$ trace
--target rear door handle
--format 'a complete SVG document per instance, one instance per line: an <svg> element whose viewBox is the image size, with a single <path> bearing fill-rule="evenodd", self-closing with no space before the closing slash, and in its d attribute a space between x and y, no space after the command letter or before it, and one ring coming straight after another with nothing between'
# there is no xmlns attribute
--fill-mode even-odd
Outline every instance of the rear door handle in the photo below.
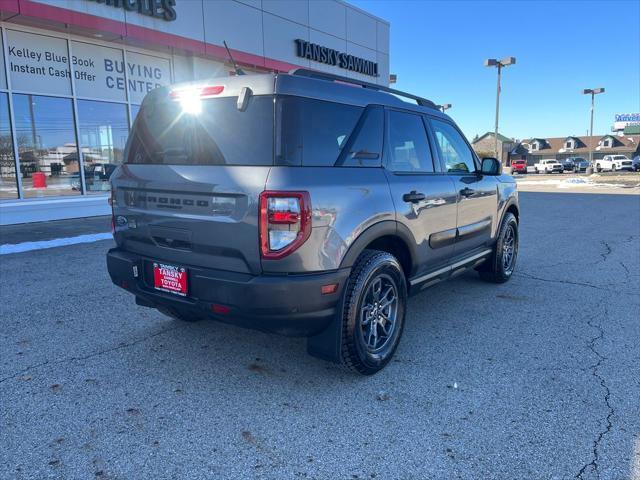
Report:
<svg viewBox="0 0 640 480"><path fill-rule="evenodd" d="M425 199L426 198L425 194L417 192L414 190L409 193L404 194L402 198L403 198L403 201L413 203L417 203Z"/></svg>
<svg viewBox="0 0 640 480"><path fill-rule="evenodd" d="M465 187L464 189L460 190L460 194L465 197L467 197L472 196L475 192L475 190Z"/></svg>

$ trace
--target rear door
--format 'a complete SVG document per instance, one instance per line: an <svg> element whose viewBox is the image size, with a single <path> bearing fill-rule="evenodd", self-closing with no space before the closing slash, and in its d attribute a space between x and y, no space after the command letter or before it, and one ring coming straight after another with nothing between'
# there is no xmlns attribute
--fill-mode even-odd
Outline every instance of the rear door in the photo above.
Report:
<svg viewBox="0 0 640 480"><path fill-rule="evenodd" d="M112 179L115 195L116 240L123 249L177 266L194 266L255 275L261 271L258 228L258 201L273 161L273 96L253 96L244 111L237 109L237 95L205 99L196 109L191 98L188 110L165 93L146 100L138 115L125 152L125 164L114 173Z"/></svg>
<svg viewBox="0 0 640 480"><path fill-rule="evenodd" d="M496 227L497 205L498 200L497 189L497 179L493 176L482 175L474 153L462 134L452 123L430 117L431 130L434 138L441 167L455 183L458 204L457 213L457 235L455 251L456 256L462 255L491 242Z"/></svg>
<svg viewBox="0 0 640 480"><path fill-rule="evenodd" d="M453 253L456 229L456 194L453 180L436 168L423 116L409 112L389 109L387 113L385 160L386 172L396 210L396 220L411 232L415 240L419 266L414 276L433 270L446 263Z"/></svg>

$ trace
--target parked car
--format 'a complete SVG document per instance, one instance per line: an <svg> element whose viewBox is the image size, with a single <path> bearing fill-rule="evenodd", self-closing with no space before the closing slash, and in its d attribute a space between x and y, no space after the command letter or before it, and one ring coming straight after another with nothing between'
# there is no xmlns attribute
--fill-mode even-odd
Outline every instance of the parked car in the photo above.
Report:
<svg viewBox="0 0 640 480"><path fill-rule="evenodd" d="M563 170L563 171L572 172L574 171L575 167L575 163L573 158L571 157L565 159L561 162Z"/></svg>
<svg viewBox="0 0 640 480"><path fill-rule="evenodd" d="M586 169L589 165L589 162L582 157L568 157L562 161L563 170L566 171L575 172L586 171Z"/></svg>
<svg viewBox="0 0 640 480"><path fill-rule="evenodd" d="M513 174L526 174L527 172L527 162L524 160L513 160L511 164L511 170Z"/></svg>
<svg viewBox="0 0 640 480"><path fill-rule="evenodd" d="M586 172L587 169L590 165L589 161L581 157L576 157L574 160L574 166L575 164L574 172Z"/></svg>
<svg viewBox="0 0 640 480"><path fill-rule="evenodd" d="M538 173L552 173L554 172L563 173L563 167L561 163L554 159L541 159L538 163L534 164L535 172Z"/></svg>
<svg viewBox="0 0 640 480"><path fill-rule="evenodd" d="M135 295L136 303L185 321L211 318L271 332L308 337L308 351L315 356L340 363L360 374L374 374L389 362L398 346L405 322L408 295L467 270L477 269L484 280L501 283L512 277L518 254L519 209L516 183L495 158L478 159L457 125L430 100L357 80L301 69L289 74L245 75L159 88L146 95L125 148L124 164L111 175L114 236L117 245L106 256L112 282Z"/></svg>
<svg viewBox="0 0 640 480"><path fill-rule="evenodd" d="M605 155L603 158L595 161L595 168L597 172L606 171L629 170L633 170L633 162L629 158L624 155Z"/></svg>
<svg viewBox="0 0 640 480"><path fill-rule="evenodd" d="M632 160L633 170L637 172L640 171L640 155L638 155L634 157L633 158Z"/></svg>

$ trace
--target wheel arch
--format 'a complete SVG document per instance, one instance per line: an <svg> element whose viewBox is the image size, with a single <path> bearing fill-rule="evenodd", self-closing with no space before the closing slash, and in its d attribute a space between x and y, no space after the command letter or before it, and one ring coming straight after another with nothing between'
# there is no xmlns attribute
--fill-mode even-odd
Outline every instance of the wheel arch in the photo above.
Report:
<svg viewBox="0 0 640 480"><path fill-rule="evenodd" d="M372 225L359 235L349 248L342 260L340 268L352 266L363 251L367 249L374 249L388 252L395 256L400 263L404 271L405 277L409 278L415 270L417 263L417 254L415 244L415 240L407 227L394 221L390 220Z"/></svg>
<svg viewBox="0 0 640 480"><path fill-rule="evenodd" d="M520 219L520 213L519 208L515 201L511 201L507 206L503 214L503 218L508 213L512 213L515 217L519 225Z"/></svg>

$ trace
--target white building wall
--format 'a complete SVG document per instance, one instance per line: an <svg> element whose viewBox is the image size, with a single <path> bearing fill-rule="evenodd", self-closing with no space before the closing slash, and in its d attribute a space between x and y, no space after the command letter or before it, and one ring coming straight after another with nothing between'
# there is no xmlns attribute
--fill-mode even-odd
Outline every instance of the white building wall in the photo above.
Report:
<svg viewBox="0 0 640 480"><path fill-rule="evenodd" d="M177 19L170 22L87 0L34 0L47 4L180 36L193 41L221 46L225 40L231 49L274 60L387 85L389 68L389 23L341 0L176 0ZM380 75L376 78L297 57L294 41L296 37L377 62ZM211 68L193 69L199 75L210 75ZM175 79L183 78L179 72Z"/></svg>

